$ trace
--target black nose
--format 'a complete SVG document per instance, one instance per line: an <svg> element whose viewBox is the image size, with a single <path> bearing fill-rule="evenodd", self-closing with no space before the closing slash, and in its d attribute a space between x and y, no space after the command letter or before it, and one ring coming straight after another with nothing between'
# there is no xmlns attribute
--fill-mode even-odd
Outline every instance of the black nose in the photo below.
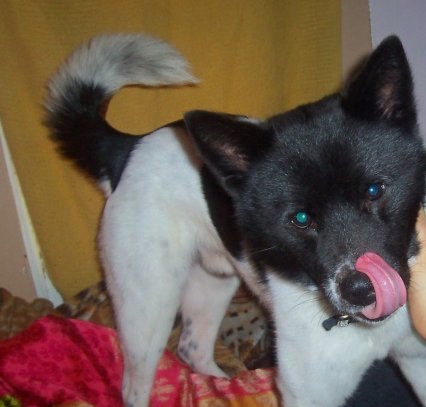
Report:
<svg viewBox="0 0 426 407"><path fill-rule="evenodd" d="M343 272L340 278L339 288L340 288L341 295L345 300L354 305L361 306L366 306L374 303L375 299L375 295L374 288L369 278L363 273L359 272L355 270L350 270Z"/></svg>

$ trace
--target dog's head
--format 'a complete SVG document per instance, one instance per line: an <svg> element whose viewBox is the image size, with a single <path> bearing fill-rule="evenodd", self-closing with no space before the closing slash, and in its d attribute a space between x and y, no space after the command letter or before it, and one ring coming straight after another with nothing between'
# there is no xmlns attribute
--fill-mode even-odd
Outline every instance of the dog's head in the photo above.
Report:
<svg viewBox="0 0 426 407"><path fill-rule="evenodd" d="M416 252L415 222L425 191L425 153L418 132L411 73L402 45L396 37L389 37L375 50L357 76L342 94L333 95L259 123L214 113L199 111L187 113L185 121L207 166L233 200L239 225L254 262L261 273L274 272L308 285L314 284L321 289L337 312L372 321L389 316L406 301L406 287L409 282L408 257Z"/></svg>

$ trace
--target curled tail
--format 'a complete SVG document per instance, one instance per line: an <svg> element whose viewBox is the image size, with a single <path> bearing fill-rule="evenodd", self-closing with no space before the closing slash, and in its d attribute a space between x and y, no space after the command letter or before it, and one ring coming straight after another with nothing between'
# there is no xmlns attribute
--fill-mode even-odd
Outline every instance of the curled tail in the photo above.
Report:
<svg viewBox="0 0 426 407"><path fill-rule="evenodd" d="M53 137L58 143L62 152L87 173L99 182L109 181L112 190L116 187L129 155L139 138L114 130L104 119L102 115L103 105L123 86L134 84L148 86L177 85L196 83L197 79L191 74L189 66L185 58L169 45L161 40L141 34L119 34L115 35L103 35L96 37L76 50L65 62L47 84L49 93L45 104L47 111L47 124L51 131Z"/></svg>

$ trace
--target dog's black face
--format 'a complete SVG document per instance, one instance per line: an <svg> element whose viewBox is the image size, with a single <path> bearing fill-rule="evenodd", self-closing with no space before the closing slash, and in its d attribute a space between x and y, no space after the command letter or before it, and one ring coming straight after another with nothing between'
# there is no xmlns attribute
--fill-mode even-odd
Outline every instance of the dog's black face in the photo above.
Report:
<svg viewBox="0 0 426 407"><path fill-rule="evenodd" d="M352 315L361 319L374 320L386 317L406 301L406 286L409 282L408 257L416 253L415 222L425 191L424 181L426 164L425 153L417 131L410 70L401 44L397 38L391 37L383 42L368 60L365 67L343 95L335 95L272 118L265 122L257 123L212 113L198 111L187 114L185 121L198 146L206 164L233 200L239 225L254 263L261 274L273 272L306 284L315 285L322 290L338 313Z"/></svg>

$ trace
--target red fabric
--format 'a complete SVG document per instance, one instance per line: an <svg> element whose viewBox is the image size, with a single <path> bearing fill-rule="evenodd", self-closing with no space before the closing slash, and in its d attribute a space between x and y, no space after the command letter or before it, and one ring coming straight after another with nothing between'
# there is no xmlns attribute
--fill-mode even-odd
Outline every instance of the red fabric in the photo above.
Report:
<svg viewBox="0 0 426 407"><path fill-rule="evenodd" d="M122 363L115 335L111 330L90 323L74 320L55 317L47 317L38 321L25 331L12 339L0 342L0 396L12 395L19 399L25 407L40 407L72 400L84 400L98 407L107 406L121 406L120 385L122 370Z"/></svg>
<svg viewBox="0 0 426 407"><path fill-rule="evenodd" d="M26 407L42 407L69 401L83 400L97 407L119 407L123 406L121 394L122 360L115 331L87 322L50 316L41 319L24 332L13 338L0 343L0 398L9 394L15 397ZM189 368L167 351L160 362L151 401L153 407L225 405L215 403L219 400L225 401L227 406L278 405L272 388L272 370L259 370L242 374L231 380L208 377L192 373Z"/></svg>

